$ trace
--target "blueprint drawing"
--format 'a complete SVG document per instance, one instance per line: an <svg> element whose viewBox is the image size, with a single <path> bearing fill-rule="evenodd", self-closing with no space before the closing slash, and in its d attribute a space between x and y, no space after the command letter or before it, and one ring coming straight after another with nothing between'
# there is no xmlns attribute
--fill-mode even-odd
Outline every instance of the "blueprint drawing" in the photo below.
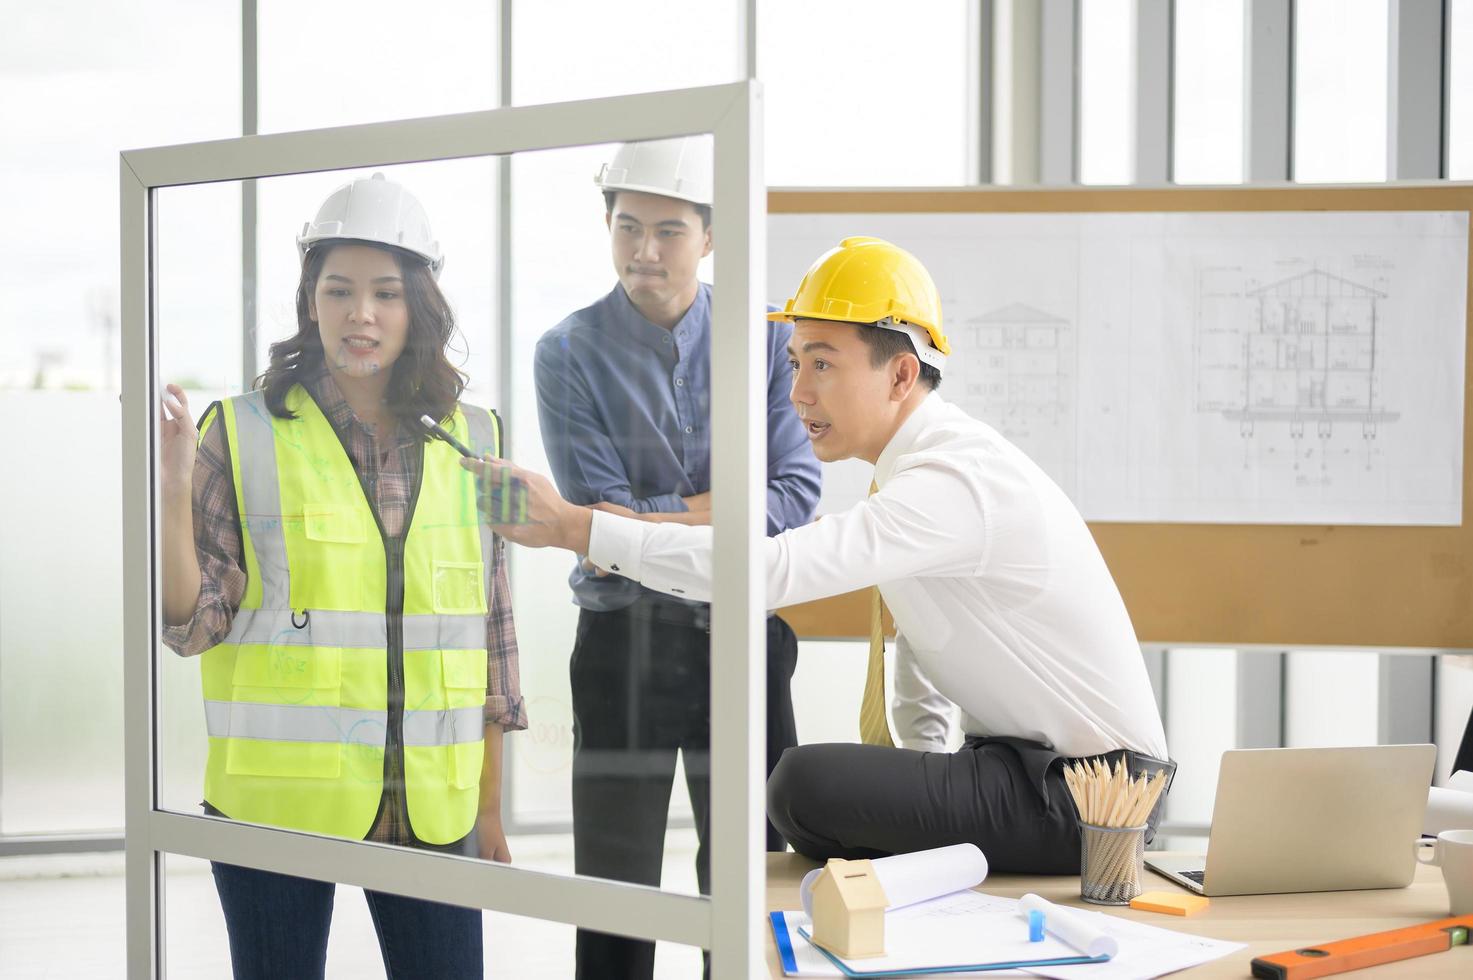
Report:
<svg viewBox="0 0 1473 980"><path fill-rule="evenodd" d="M781 304L813 259L847 235L875 235L914 251L937 281L953 352L940 393L1017 444L1059 483L1091 521L1457 525L1461 520L1468 217L1458 212L1203 212L1199 213L770 215L768 298ZM833 467L822 507L842 507L865 492L858 467Z"/></svg>

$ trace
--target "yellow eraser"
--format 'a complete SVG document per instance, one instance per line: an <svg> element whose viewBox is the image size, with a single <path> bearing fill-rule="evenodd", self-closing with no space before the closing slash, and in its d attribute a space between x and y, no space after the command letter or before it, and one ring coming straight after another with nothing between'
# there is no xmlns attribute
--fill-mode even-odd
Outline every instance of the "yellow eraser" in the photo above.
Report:
<svg viewBox="0 0 1473 980"><path fill-rule="evenodd" d="M1183 916L1193 915L1207 909L1210 903L1208 898L1184 892L1152 891L1140 895L1130 902L1130 907L1138 910Z"/></svg>

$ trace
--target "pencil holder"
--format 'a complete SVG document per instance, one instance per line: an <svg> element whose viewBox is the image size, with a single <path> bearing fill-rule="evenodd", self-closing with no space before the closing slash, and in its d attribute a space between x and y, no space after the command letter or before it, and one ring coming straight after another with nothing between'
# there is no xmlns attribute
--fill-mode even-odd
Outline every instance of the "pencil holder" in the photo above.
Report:
<svg viewBox="0 0 1473 980"><path fill-rule="evenodd" d="M1081 823L1081 897L1086 902L1105 905L1126 905L1143 891L1142 884L1146 826L1128 827L1104 827Z"/></svg>

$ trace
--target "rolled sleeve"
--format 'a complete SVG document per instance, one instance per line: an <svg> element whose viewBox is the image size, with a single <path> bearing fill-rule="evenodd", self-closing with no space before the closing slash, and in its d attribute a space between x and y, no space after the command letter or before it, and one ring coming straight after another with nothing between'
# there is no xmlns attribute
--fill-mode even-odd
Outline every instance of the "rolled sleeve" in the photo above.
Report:
<svg viewBox="0 0 1473 980"><path fill-rule="evenodd" d="M604 500L627 507L637 513L670 513L685 512L689 509L682 497L674 493L654 495L640 498L626 492L613 491L606 494Z"/></svg>
<svg viewBox="0 0 1473 980"><path fill-rule="evenodd" d="M201 574L200 592L193 613L186 623L163 627L161 639L179 656L195 656L217 645L228 635L247 584L243 555L243 547L233 481L224 446L223 425L215 424L206 427L200 439L192 480L192 505L196 552Z"/></svg>
<svg viewBox="0 0 1473 980"><path fill-rule="evenodd" d="M499 724L505 730L525 730L528 724L525 702L520 690L519 671L519 653L503 552L500 542L494 550L492 600L486 619L486 634L488 666L484 724Z"/></svg>
<svg viewBox="0 0 1473 980"><path fill-rule="evenodd" d="M538 419L550 468L560 493L570 502L583 505L607 501L641 513L683 512L688 509L678 492L636 496L622 459L599 414L590 387L564 346L548 337L538 344L534 360L534 383L538 400Z"/></svg>

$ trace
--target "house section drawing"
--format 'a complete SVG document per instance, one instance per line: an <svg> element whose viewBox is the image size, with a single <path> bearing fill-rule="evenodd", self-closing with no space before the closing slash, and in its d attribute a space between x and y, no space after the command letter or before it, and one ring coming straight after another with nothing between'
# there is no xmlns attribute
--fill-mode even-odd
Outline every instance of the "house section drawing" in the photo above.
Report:
<svg viewBox="0 0 1473 980"><path fill-rule="evenodd" d="M1387 297L1386 292L1316 269L1269 284L1236 291L1224 283L1224 270L1205 270L1201 278L1200 304L1199 409L1221 411L1226 418L1244 423L1249 435L1255 422L1328 425L1344 421L1359 422L1373 429L1377 423L1395 421L1400 414L1380 401L1377 369L1378 334L1386 328L1381 308Z"/></svg>
<svg viewBox="0 0 1473 980"><path fill-rule="evenodd" d="M1074 384L1077 373L1074 325L1068 320L1019 301L965 319L953 339L956 399L968 413L988 423L1021 448L1068 490L1073 482Z"/></svg>
<svg viewBox="0 0 1473 980"><path fill-rule="evenodd" d="M1239 435L1246 441L1285 436L1296 448L1281 455L1297 469L1313 459L1326 467L1331 438L1358 437L1365 442L1362 460L1369 467L1379 459L1371 445L1382 425L1396 422L1402 414L1383 397L1378 354L1388 346L1387 290L1315 268L1260 285L1237 269L1218 267L1198 271L1197 409L1237 423ZM1319 446L1306 441L1312 434Z"/></svg>
<svg viewBox="0 0 1473 980"><path fill-rule="evenodd" d="M1022 303L1014 303L967 320L963 326L966 364L965 399L978 409L980 415L1002 429L1024 435L1040 422L1055 424L1070 406L1069 383L1073 372L1070 322Z"/></svg>

